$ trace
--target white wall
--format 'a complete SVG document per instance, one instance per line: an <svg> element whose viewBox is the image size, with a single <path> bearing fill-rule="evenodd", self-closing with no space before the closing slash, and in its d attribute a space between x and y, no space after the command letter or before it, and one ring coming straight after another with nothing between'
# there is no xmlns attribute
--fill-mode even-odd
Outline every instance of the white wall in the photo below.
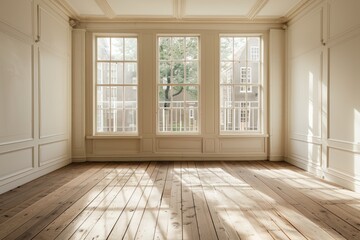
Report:
<svg viewBox="0 0 360 240"><path fill-rule="evenodd" d="M0 193L8 190L69 163L70 159L70 80L70 31L66 16L57 13L46 1L18 0L2 0L0 4L0 149Z"/></svg>
<svg viewBox="0 0 360 240"><path fill-rule="evenodd" d="M287 135L287 160L294 164L351 189L360 191L360 61L360 0L327 0L325 1L314 1L310 8L295 19L291 21L287 33L288 49L287 60L288 64L287 75L288 80L287 85L288 118Z"/></svg>
<svg viewBox="0 0 360 240"><path fill-rule="evenodd" d="M73 160L182 160L260 160L269 159L268 143L273 140L268 138L268 89L269 75L267 65L269 57L269 35L272 28L280 29L281 24L192 24L120 23L83 23L78 31L74 35L73 44L79 46L74 51L74 59L80 62L74 64L74 72L76 76L73 95L73 112L77 114L73 116L74 130L73 143ZM126 33L137 34L139 47L139 137L116 137L94 136L93 129L93 41L94 33ZM265 61L264 74L264 133L256 135L228 136L219 135L219 59L219 35L226 33L241 34L258 33L263 34L265 45L264 57ZM161 136L156 134L156 40L157 34L170 33L176 34L189 33L200 35L201 61L201 134L192 136ZM282 133L277 131L278 123L282 124L281 97L272 99L275 108L280 105L279 112L272 116L274 131L273 160L283 160L283 151L281 147ZM274 51L273 58L277 60L271 73L274 84L273 92L282 94L282 66L283 56L282 52ZM284 40L283 32L273 31L271 45L277 48ZM86 100L81 85L85 82L86 88ZM85 53L80 43L86 41ZM81 114L86 112L85 119ZM81 130L85 128L85 133Z"/></svg>

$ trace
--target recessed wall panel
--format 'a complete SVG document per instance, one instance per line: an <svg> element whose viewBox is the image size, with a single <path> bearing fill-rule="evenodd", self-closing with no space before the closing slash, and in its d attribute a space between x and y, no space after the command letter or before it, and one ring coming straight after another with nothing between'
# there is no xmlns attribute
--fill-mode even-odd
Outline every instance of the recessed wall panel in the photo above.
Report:
<svg viewBox="0 0 360 240"><path fill-rule="evenodd" d="M359 177L360 175L360 154L333 148L329 148L328 164L328 168L339 172L348 175L355 177Z"/></svg>
<svg viewBox="0 0 360 240"><path fill-rule="evenodd" d="M33 148L25 148L27 149L23 149L6 153L0 154L0 180L2 180L22 173L30 170L33 169L34 165L33 152Z"/></svg>
<svg viewBox="0 0 360 240"><path fill-rule="evenodd" d="M33 20L32 19L32 0L0 0L0 21L1 21L11 26L21 32L29 36L32 36L32 29L33 31L32 24Z"/></svg>
<svg viewBox="0 0 360 240"><path fill-rule="evenodd" d="M33 100L32 95L33 88L32 81L32 52L31 45L1 32L0 33L0 114L0 144L31 139L32 137L32 104Z"/></svg>
<svg viewBox="0 0 360 240"><path fill-rule="evenodd" d="M197 153L201 153L202 151L202 139L200 138L189 138L183 137L185 138L158 138L156 141L156 150L159 152L180 152L187 153L191 152L192 153L196 152Z"/></svg>
<svg viewBox="0 0 360 240"><path fill-rule="evenodd" d="M293 156L302 160L309 163L310 165L321 166L321 145L309 143L310 142L306 142L295 140L290 140L289 144L288 148L289 147L288 151L290 156Z"/></svg>
<svg viewBox="0 0 360 240"><path fill-rule="evenodd" d="M360 1L358 0L329 0L329 15L330 13L329 22L330 38L338 35L345 32L354 27L360 25Z"/></svg>
<svg viewBox="0 0 360 240"><path fill-rule="evenodd" d="M140 149L140 140L138 139L107 139L105 140L93 140L92 148L94 156L95 155L107 155L111 156L111 155L132 153L138 153Z"/></svg>
<svg viewBox="0 0 360 240"><path fill-rule="evenodd" d="M47 49L43 48L39 53L40 63L40 74L39 78L40 84L40 136L41 138L58 135L63 135L67 133L68 110L67 75L67 63L66 58L64 58Z"/></svg>
<svg viewBox="0 0 360 240"><path fill-rule="evenodd" d="M42 166L46 164L58 161L62 161L68 157L69 153L67 140L63 141L62 141L41 145L39 148L39 162L40 166Z"/></svg>
<svg viewBox="0 0 360 240"><path fill-rule="evenodd" d="M220 152L227 153L245 153L243 154L250 153L265 153L265 142L264 138L223 138L225 139L220 139Z"/></svg>
<svg viewBox="0 0 360 240"><path fill-rule="evenodd" d="M359 78L360 74L360 35L354 37L330 47L329 54L329 138L352 143L360 143L360 82Z"/></svg>
<svg viewBox="0 0 360 240"><path fill-rule="evenodd" d="M321 93L321 85L322 55L321 51L316 50L293 59L290 63L291 69L291 91L289 95L291 99L290 104L290 110L291 116L290 121L292 134L297 134L307 136L321 137Z"/></svg>
<svg viewBox="0 0 360 240"><path fill-rule="evenodd" d="M289 27L288 32L289 46L290 44L289 52L289 56L292 58L298 56L314 49L321 46L321 32L322 14L320 10L314 12L299 20Z"/></svg>
<svg viewBox="0 0 360 240"><path fill-rule="evenodd" d="M64 55L68 55L69 51L69 26L66 21L62 20L57 14L53 13L49 10L46 10L40 7L40 43L43 44L52 49L55 50Z"/></svg>

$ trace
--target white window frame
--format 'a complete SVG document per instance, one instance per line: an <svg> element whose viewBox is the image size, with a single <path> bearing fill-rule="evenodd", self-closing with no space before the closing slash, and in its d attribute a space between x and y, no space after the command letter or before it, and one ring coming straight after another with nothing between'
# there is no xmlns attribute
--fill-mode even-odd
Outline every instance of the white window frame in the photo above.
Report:
<svg viewBox="0 0 360 240"><path fill-rule="evenodd" d="M93 65L93 87L94 85L93 94L94 98L93 111L93 132L95 136L139 136L139 90L140 86L139 79L139 40L137 34L124 34L98 33L94 33L93 36L93 48L94 52L93 54L94 58ZM129 86L137 86L136 107L135 131L130 132L124 131L98 132L97 129L97 123L98 117L97 110L97 90L98 86L115 86L113 87L120 86L124 87ZM98 60L97 52L97 38L137 38L137 53L136 60L108 60ZM137 67L136 71L137 75L137 84L111 84L111 79L112 81L111 66L110 69L109 84L98 84L97 63L99 62L107 62L111 65L111 63L115 63L120 62L124 64L128 62L136 63ZM123 104L123 112L124 110L123 119L123 123L124 125L125 113L125 109ZM110 45L110 55L111 53L111 43ZM110 91L114 90L110 88ZM125 96L123 91L123 97Z"/></svg>
<svg viewBox="0 0 360 240"><path fill-rule="evenodd" d="M156 134L159 135L189 135L201 135L201 57L200 34L157 34L156 37L156 90L155 88L156 96ZM169 38L178 37L194 37L198 38L198 60L197 58L198 66L198 84L187 84L189 83L181 84L174 84L160 83L159 78L160 80L159 72L160 67L159 44L159 37L171 37ZM160 131L159 120L159 110L160 112L159 103L159 97L158 90L160 86L167 86L165 85L174 86L197 86L198 91L197 122L197 131ZM189 107L189 121L194 119L194 117L190 118L190 110L194 115L194 108ZM173 107L169 107L170 111L172 111ZM172 114L170 118L172 119ZM183 109L185 110L185 106ZM183 62L186 63L186 61ZM175 61L178 62L180 61Z"/></svg>
<svg viewBox="0 0 360 240"><path fill-rule="evenodd" d="M264 111L263 107L264 95L264 62L263 58L264 50L263 38L262 34L219 34L219 43L222 37L230 37L234 38L239 37L260 37L260 43L259 47L255 47L258 49L259 58L255 61L250 54L246 53L247 58L246 62L259 61L259 65L260 69L259 74L259 81L257 84L251 83L251 78L248 78L248 82L246 82L248 90L247 92L252 92L252 86L255 86L259 88L259 101L254 102L258 106L253 106L253 101L247 101L247 110L248 118L247 127L250 128L251 126L251 115L252 109L258 109L258 117L257 115L258 128L256 131L252 130L241 130L243 131L236 130L222 130L221 126L227 123L227 111L229 110L227 104L223 109L219 103L219 129L220 135L264 135ZM242 84L237 84L221 83L221 67L222 61L221 56L221 52L219 52L219 98L221 95L221 86L233 86L233 91L235 90L234 86L238 86ZM221 111L226 109L226 116L222 116ZM232 114L235 110L235 101L232 105ZM233 129L235 129L235 123L232 121ZM240 116L241 114L241 107L236 109L240 109ZM221 51L220 45L218 50ZM247 63L245 68L248 68ZM250 46L250 52L252 49ZM233 66L233 71L235 71L234 68ZM240 88L242 90L246 90L241 88ZM235 119L235 116L232 117ZM251 69L250 72L251 75Z"/></svg>

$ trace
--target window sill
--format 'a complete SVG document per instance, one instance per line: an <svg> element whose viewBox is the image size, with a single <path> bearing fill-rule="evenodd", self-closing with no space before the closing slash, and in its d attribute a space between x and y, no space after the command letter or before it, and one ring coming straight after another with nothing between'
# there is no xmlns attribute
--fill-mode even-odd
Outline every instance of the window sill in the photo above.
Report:
<svg viewBox="0 0 360 240"><path fill-rule="evenodd" d="M94 140L111 139L142 139L142 137L141 136L127 135L128 136L124 135L115 135L117 136L111 135L97 135L95 136L86 136L86 139L89 140Z"/></svg>
<svg viewBox="0 0 360 240"><path fill-rule="evenodd" d="M219 138L268 138L269 136L268 134L256 133L257 134L245 133L240 134L232 133L234 134L230 133L226 133L228 134L221 134L220 133Z"/></svg>

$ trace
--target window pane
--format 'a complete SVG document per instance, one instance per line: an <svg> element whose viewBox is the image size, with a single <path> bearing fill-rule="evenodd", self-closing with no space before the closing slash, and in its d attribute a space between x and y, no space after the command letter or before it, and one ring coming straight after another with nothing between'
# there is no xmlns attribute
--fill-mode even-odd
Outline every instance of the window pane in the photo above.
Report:
<svg viewBox="0 0 360 240"><path fill-rule="evenodd" d="M115 109L122 109L123 107L123 99L124 101L123 92L123 88L122 86L118 86L116 87L112 87L112 108Z"/></svg>
<svg viewBox="0 0 360 240"><path fill-rule="evenodd" d="M186 89L186 101L189 102L197 102L198 100L198 86L187 86Z"/></svg>
<svg viewBox="0 0 360 240"><path fill-rule="evenodd" d="M125 108L136 108L137 104L137 87L133 86L126 86L125 88L124 86L124 90L125 98L124 96L125 104Z"/></svg>
<svg viewBox="0 0 360 240"><path fill-rule="evenodd" d="M260 71L260 63L258 62L250 62L249 61L248 66L250 69L250 74L251 78L249 79L249 83L251 83L255 84L259 83L260 75L261 74Z"/></svg>
<svg viewBox="0 0 360 240"><path fill-rule="evenodd" d="M114 60L123 60L124 58L124 51L123 38L111 38L111 59Z"/></svg>
<svg viewBox="0 0 360 240"><path fill-rule="evenodd" d="M224 84L228 84L233 83L233 63L231 62L221 62L220 73L220 83Z"/></svg>
<svg viewBox="0 0 360 240"><path fill-rule="evenodd" d="M133 132L137 130L136 128L137 124L136 119L137 121L137 115L136 117L137 111L133 109L125 109L125 118L124 131L127 132Z"/></svg>
<svg viewBox="0 0 360 240"><path fill-rule="evenodd" d="M187 37L186 40L186 59L189 60L197 60L198 58L198 38L194 37Z"/></svg>
<svg viewBox="0 0 360 240"><path fill-rule="evenodd" d="M258 37L249 37L248 40L248 46L247 50L248 54L248 60L251 61L260 61L260 38Z"/></svg>
<svg viewBox="0 0 360 240"><path fill-rule="evenodd" d="M158 83L169 84L171 83L171 67L170 63L166 62L162 62L159 64L160 78L160 82Z"/></svg>
<svg viewBox="0 0 360 240"><path fill-rule="evenodd" d="M107 84L109 83L110 73L110 69L109 71L110 64L108 63L99 62L98 64L97 62L97 83L100 84Z"/></svg>
<svg viewBox="0 0 360 240"><path fill-rule="evenodd" d="M184 60L185 56L185 39L182 37L176 37L172 38L172 43L171 47L172 51L172 60Z"/></svg>
<svg viewBox="0 0 360 240"><path fill-rule="evenodd" d="M125 38L125 60L137 60L137 39L135 38Z"/></svg>
<svg viewBox="0 0 360 240"><path fill-rule="evenodd" d="M239 38L234 38L234 60L245 61L246 61L246 53L247 51L246 46L246 42L247 42L245 37L241 37Z"/></svg>
<svg viewBox="0 0 360 240"><path fill-rule="evenodd" d="M136 84L137 82L137 63L125 63L125 84Z"/></svg>
<svg viewBox="0 0 360 240"><path fill-rule="evenodd" d="M97 108L102 109L109 109L110 107L110 100L111 96L110 91L110 87L103 87L99 86L98 88L97 86Z"/></svg>
<svg viewBox="0 0 360 240"><path fill-rule="evenodd" d="M122 84L123 82L123 63L111 63L111 83L116 84Z"/></svg>
<svg viewBox="0 0 360 240"><path fill-rule="evenodd" d="M233 60L233 38L229 37L222 37L220 41L220 59L223 60Z"/></svg>
<svg viewBox="0 0 360 240"><path fill-rule="evenodd" d="M196 62L187 62L186 67L186 83L192 83L190 84L197 83L198 83L198 63Z"/></svg>
<svg viewBox="0 0 360 240"><path fill-rule="evenodd" d="M162 60L169 60L171 57L171 48L170 46L171 38L167 37L159 37L159 59Z"/></svg>
<svg viewBox="0 0 360 240"><path fill-rule="evenodd" d="M172 68L173 76L172 83L176 83L174 84L180 83L184 83L184 63L182 62L175 62L173 65L173 70Z"/></svg>
<svg viewBox="0 0 360 240"><path fill-rule="evenodd" d="M116 119L114 122L115 124L114 129L118 132L122 132L124 130L123 127L124 123L123 125L124 119L123 120L124 116L124 111L121 109L119 109L115 111Z"/></svg>
<svg viewBox="0 0 360 240"><path fill-rule="evenodd" d="M97 60L110 60L110 38L97 38Z"/></svg>
<svg viewBox="0 0 360 240"><path fill-rule="evenodd" d="M233 98L233 87L231 86L221 86L220 89L220 106L223 107L230 107L232 106Z"/></svg>

